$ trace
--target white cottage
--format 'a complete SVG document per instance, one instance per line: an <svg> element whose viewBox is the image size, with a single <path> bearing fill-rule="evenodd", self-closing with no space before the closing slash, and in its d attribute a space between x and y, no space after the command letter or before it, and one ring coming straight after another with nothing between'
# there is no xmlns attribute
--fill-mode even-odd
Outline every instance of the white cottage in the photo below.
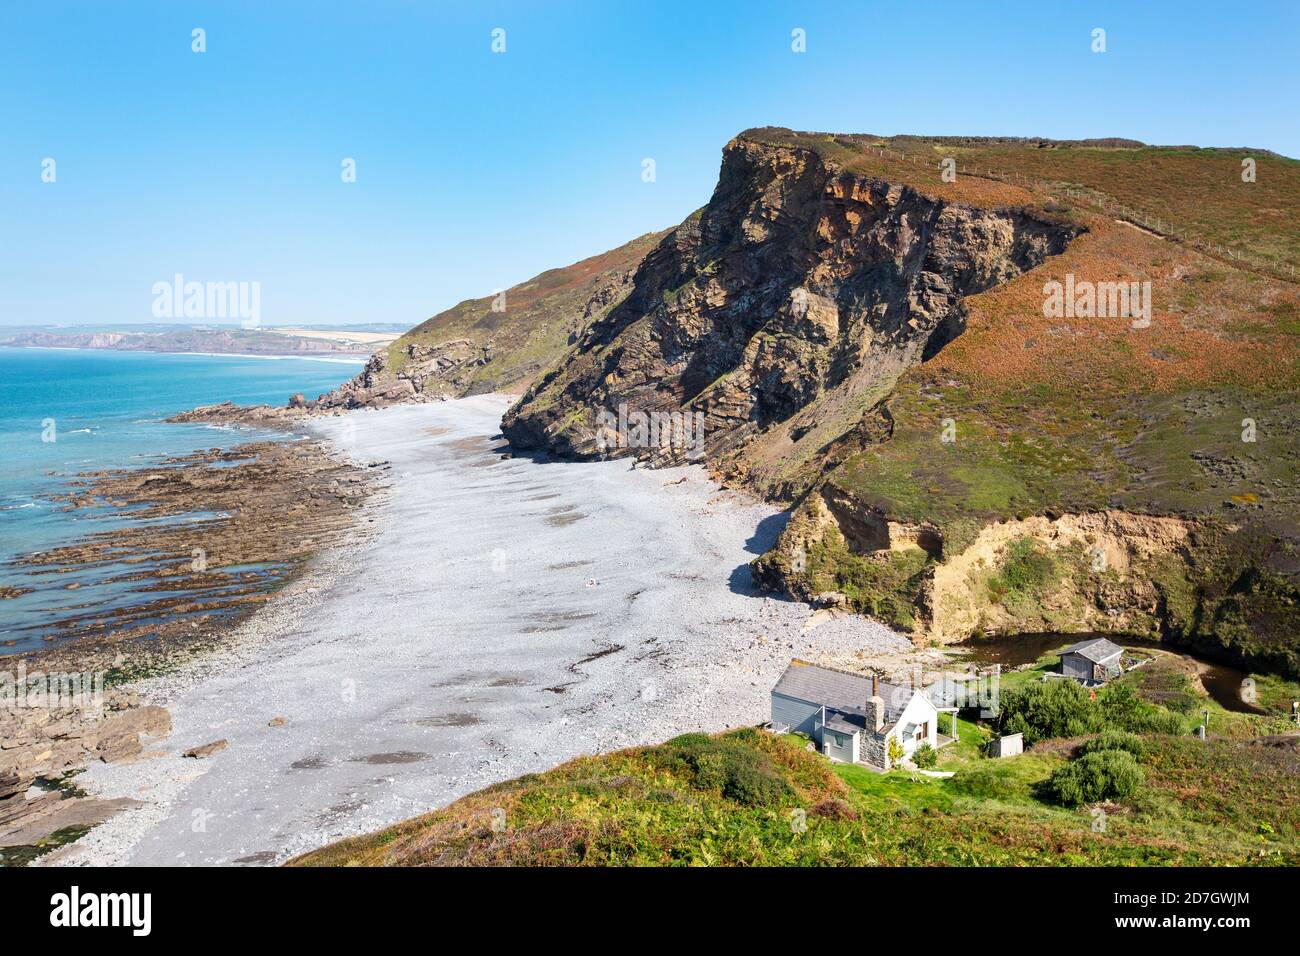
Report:
<svg viewBox="0 0 1300 956"><path fill-rule="evenodd" d="M832 759L890 769L889 741L897 740L907 758L925 743L935 749L953 739L938 734L938 709L924 690L889 684L878 679L812 664L795 658L771 691L771 717L774 728L803 733L812 739L821 752ZM955 709L945 707L945 711L955 715Z"/></svg>

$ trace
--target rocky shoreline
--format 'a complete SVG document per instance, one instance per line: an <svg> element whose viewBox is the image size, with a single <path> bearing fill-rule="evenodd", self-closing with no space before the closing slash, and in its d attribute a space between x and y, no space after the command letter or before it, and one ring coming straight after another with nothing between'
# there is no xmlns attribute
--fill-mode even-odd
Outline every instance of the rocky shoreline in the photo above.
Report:
<svg viewBox="0 0 1300 956"><path fill-rule="evenodd" d="M82 671L126 655L142 666L156 667L174 645L204 638L214 626L228 627L262 602L307 558L338 541L356 524L355 513L382 476L384 463L354 464L335 456L320 441L254 441L228 449L209 449L144 468L97 471L76 477L56 499L64 508L94 517L123 514L131 519L125 525L89 535L68 545L19 557L9 571L24 574L33 587L57 586L64 577L87 569L105 569L112 583L129 586L133 601L106 608L89 602L54 623L43 637L50 647L14 655L9 661L47 667L74 664Z"/></svg>
<svg viewBox="0 0 1300 956"><path fill-rule="evenodd" d="M145 704L129 685L145 676L167 672L223 646L232 631L305 570L312 558L350 539L369 522L363 507L383 485L384 463L347 461L322 441L301 440L249 442L230 449L209 449L142 468L97 471L77 476L59 498L64 509L94 517L128 515L131 520L61 547L20 557L6 570L35 589L75 586L58 582L86 571L126 590L127 599L90 598L41 628L44 646L0 657L0 862L30 858L33 845L71 827L92 825L117 808L84 797L65 783L90 762L114 763L138 757L147 744L168 734L172 722L165 708Z"/></svg>

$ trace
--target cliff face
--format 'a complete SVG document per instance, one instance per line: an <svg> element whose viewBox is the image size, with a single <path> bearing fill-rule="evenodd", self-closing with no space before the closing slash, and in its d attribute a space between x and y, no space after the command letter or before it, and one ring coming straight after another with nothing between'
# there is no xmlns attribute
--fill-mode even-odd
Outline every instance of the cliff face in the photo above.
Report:
<svg viewBox="0 0 1300 956"><path fill-rule="evenodd" d="M502 423L512 444L578 457L639 454L672 461L702 452L715 463L773 426L786 425L793 442L816 428L822 445L852 429L862 416L861 397L883 395L905 368L936 353L965 327L964 297L1004 282L1062 250L1082 228L1022 210L988 210L946 203L906 187L847 172L812 150L774 145L742 136L726 146L718 186L708 205L663 240L641 263L627 298L588 328L559 364L535 384ZM621 441L609 431L621 414L691 415L699 443ZM833 396L842 400L828 418L821 406Z"/></svg>
<svg viewBox="0 0 1300 956"><path fill-rule="evenodd" d="M321 410L372 407L451 398L468 393L470 373L486 364L490 351L464 338L432 345L424 345L414 341L399 341L397 351L382 349L372 354L362 372L333 391L321 396L313 406Z"/></svg>
<svg viewBox="0 0 1300 956"><path fill-rule="evenodd" d="M1271 223L1300 196L1300 164L1269 161L1276 182L1255 194L1214 190L1222 156L1129 144L1125 163L1087 143L921 140L753 130L728 144L713 199L645 255L624 298L595 321L505 416L502 429L514 445L581 459L633 455L658 463L704 460L719 476L797 506L776 547L753 564L758 583L803 599L871 614L924 640L951 641L977 634L1100 631L1156 636L1244 666L1300 674L1300 355L1293 327L1300 305L1296 287L1206 244L1237 228L1248 251L1291 242ZM1050 287L1147 287L1142 316L1087 306L1064 315L1044 306ZM941 177L938 160L953 153L962 172L955 181ZM1138 202L1166 210L1177 222L1134 214ZM1126 172L1141 164L1140 196Z"/></svg>
<svg viewBox="0 0 1300 956"><path fill-rule="evenodd" d="M663 234L649 234L608 252L562 268L550 270L493 296L464 301L419 325L385 349L375 352L360 375L308 405L313 409L330 410L441 400L486 392L521 390L575 342L584 328L628 292L636 265Z"/></svg>

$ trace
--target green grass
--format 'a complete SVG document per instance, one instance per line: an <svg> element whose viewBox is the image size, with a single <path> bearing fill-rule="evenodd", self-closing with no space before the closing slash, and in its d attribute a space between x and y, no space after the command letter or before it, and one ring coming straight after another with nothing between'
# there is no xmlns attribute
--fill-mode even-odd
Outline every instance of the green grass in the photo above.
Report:
<svg viewBox="0 0 1300 956"><path fill-rule="evenodd" d="M1028 684L1041 682L1046 674L1060 672L1060 656L1055 654L1048 654L1041 657L1033 666L1013 671L1005 671L1000 674L999 681L1001 691L1021 689ZM1063 638L1062 645L1066 645L1069 641Z"/></svg>
<svg viewBox="0 0 1300 956"><path fill-rule="evenodd" d="M899 629L908 630L913 627L915 605L928 563L928 556L918 548L869 556L851 554L843 537L836 529L830 529L807 552L807 574L813 590L817 592L836 591L844 594L854 609L883 621Z"/></svg>
<svg viewBox="0 0 1300 956"><path fill-rule="evenodd" d="M1273 713L1290 714L1293 701L1300 701L1300 680L1289 680L1276 675L1254 674L1250 676L1255 680L1258 706Z"/></svg>
<svg viewBox="0 0 1300 956"><path fill-rule="evenodd" d="M987 725L958 717L958 740L938 750L938 763L935 769L941 771L955 771L984 759L987 745L994 735ZM945 733L948 725L946 716L941 721L941 728Z"/></svg>
<svg viewBox="0 0 1300 956"><path fill-rule="evenodd" d="M957 776L941 780L899 771L883 774L831 762L805 749L807 740L742 729L713 738L691 735L660 745L578 760L481 791L427 816L322 849L294 862L307 865L994 865L998 864L1101 865L1300 864L1300 757L1295 748L1270 748L1244 741L1146 737L1142 766L1146 782L1135 796L1109 808L1106 833L1093 832L1090 812L1062 807L1038 797L1040 783L1070 758L1069 748L1044 746L1014 759L980 758L975 743L984 731L963 723L964 747L942 758ZM727 795L726 773L700 772L700 760L682 759L688 750L696 755L726 753L732 765L758 768L778 784L759 802Z"/></svg>

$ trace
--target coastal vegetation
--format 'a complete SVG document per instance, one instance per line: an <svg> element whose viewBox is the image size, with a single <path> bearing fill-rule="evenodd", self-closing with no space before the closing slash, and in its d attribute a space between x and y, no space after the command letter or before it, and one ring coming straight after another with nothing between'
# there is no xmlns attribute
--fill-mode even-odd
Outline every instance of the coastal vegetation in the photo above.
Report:
<svg viewBox="0 0 1300 956"><path fill-rule="evenodd" d="M856 765L833 764L805 747L806 739L743 729L714 737L694 734L659 745L574 760L546 773L525 776L467 796L444 809L366 836L343 841L294 860L295 865L1218 865L1300 864L1300 755L1295 746L1252 741L1147 735L1140 759L1127 750L1105 749L1070 759L1070 746L1035 748L1016 758L998 761L982 755L979 744L988 734L963 720L961 746L940 751L938 768L955 774L940 780L901 770L881 774ZM699 755L720 751L729 772L681 758L683 750ZM1086 804L1105 802L1107 826L1098 833Z"/></svg>
<svg viewBox="0 0 1300 956"><path fill-rule="evenodd" d="M1210 698L1183 656L1153 649L1145 662L1095 693L1071 681L1043 678L1059 664L1055 653L1004 674L996 717L958 719L958 741L914 757L915 769L884 772L825 759L802 734L775 735L751 728L718 734L688 733L659 745L582 758L474 793L440 810L368 835L345 840L294 860L293 865L1291 865L1300 864L1300 735L1282 715L1300 695L1300 681L1260 680L1260 713L1227 710ZM1014 758L990 758L988 744L997 734L1024 732L1027 750ZM1168 696L1174 683L1192 702L1184 706ZM1194 727L1208 719L1210 734L1201 741ZM918 769L933 769L952 776L923 776Z"/></svg>

